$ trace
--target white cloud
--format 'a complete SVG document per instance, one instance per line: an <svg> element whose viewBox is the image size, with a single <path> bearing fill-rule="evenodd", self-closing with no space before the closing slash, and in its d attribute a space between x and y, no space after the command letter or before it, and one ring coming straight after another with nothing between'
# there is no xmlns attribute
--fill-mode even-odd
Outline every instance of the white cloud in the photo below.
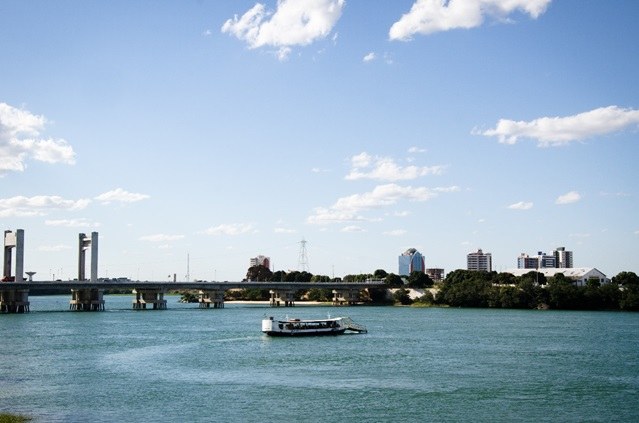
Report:
<svg viewBox="0 0 639 423"><path fill-rule="evenodd" d="M639 235L639 230L638 230L634 232L635 235Z"/></svg>
<svg viewBox="0 0 639 423"><path fill-rule="evenodd" d="M520 201L520 202L512 204L508 206L509 209L518 210L527 210L532 208L534 203L530 202L526 202Z"/></svg>
<svg viewBox="0 0 639 423"><path fill-rule="evenodd" d="M106 192L99 195L94 198L94 199L99 201L103 204L108 204L112 202L119 202L130 203L140 201L151 197L148 195L136 193L131 193L122 189L123 188L117 188L117 189Z"/></svg>
<svg viewBox="0 0 639 423"><path fill-rule="evenodd" d="M432 189L424 187L400 186L396 184L377 185L372 191L361 194L355 194L345 197L339 198L333 205L328 208L317 208L314 215L310 216L307 220L308 223L326 223L352 221L363 221L372 220L362 216L360 212L365 210L376 209L397 204L400 200L409 201L422 202L427 201L439 195L440 192L453 192L459 189L455 187L437 188Z"/></svg>
<svg viewBox="0 0 639 423"><path fill-rule="evenodd" d="M409 211L399 211L401 212L396 212L395 211L394 216L399 217L406 217L410 215L412 213Z"/></svg>
<svg viewBox="0 0 639 423"><path fill-rule="evenodd" d="M364 56L363 61L366 62L370 62L376 59L376 54L373 52L371 52Z"/></svg>
<svg viewBox="0 0 639 423"><path fill-rule="evenodd" d="M15 108L5 103L0 103L0 176L10 171L23 171L26 167L25 162L28 158L47 163L56 163L75 164L75 153L70 145L63 139L40 138L40 133L44 128L47 122L45 117L32 114L28 111Z"/></svg>
<svg viewBox="0 0 639 423"><path fill-rule="evenodd" d="M407 233L407 231L402 229L399 229L395 230L387 231L383 232L384 235L393 236L401 236Z"/></svg>
<svg viewBox="0 0 639 423"><path fill-rule="evenodd" d="M429 167L407 166L403 167L398 165L392 158L384 157L372 156L365 152L363 152L351 158L352 169L345 179L349 180L370 179L384 181L390 181L409 180L428 175L439 175L443 173L445 166L438 165Z"/></svg>
<svg viewBox="0 0 639 423"><path fill-rule="evenodd" d="M569 204L577 202L581 199L581 195L577 192L576 191L572 191L560 196L556 199L555 203L559 205Z"/></svg>
<svg viewBox="0 0 639 423"><path fill-rule="evenodd" d="M210 227L203 232L208 235L229 235L231 236L243 234L251 232L255 232L254 228L252 224L240 223L236 223L232 224L221 224L215 227Z"/></svg>
<svg viewBox="0 0 639 423"><path fill-rule="evenodd" d="M292 229L285 228L281 227L278 227L274 228L274 233L280 233L289 234L296 233L296 230Z"/></svg>
<svg viewBox="0 0 639 423"><path fill-rule="evenodd" d="M257 3L240 17L236 15L224 23L221 29L222 33L227 33L247 43L251 49L267 46L279 48L278 56L279 60L285 60L291 52L291 46L301 46L308 45L317 40L324 38L330 34L340 17L345 3L345 0L278 0L276 12L267 11L263 4Z"/></svg>
<svg viewBox="0 0 639 423"><path fill-rule="evenodd" d="M42 216L53 210L64 210L71 211L80 210L86 208L91 201L87 199L73 200L66 200L58 196L36 196L32 197L18 196L0 200L0 217L13 217Z"/></svg>
<svg viewBox="0 0 639 423"><path fill-rule="evenodd" d="M79 227L92 228L101 226L101 224L97 222L94 222L89 219L85 218L80 218L78 219L69 219L49 220L45 220L45 225L49 226L72 227Z"/></svg>
<svg viewBox="0 0 639 423"><path fill-rule="evenodd" d="M412 154L419 153L424 153L428 150L414 146L408 149L408 152Z"/></svg>
<svg viewBox="0 0 639 423"><path fill-rule="evenodd" d="M329 208L320 207L315 209L314 215L307 217L307 223L314 224L336 223L341 222L366 221L370 220L353 211L340 211Z"/></svg>
<svg viewBox="0 0 639 423"><path fill-rule="evenodd" d="M516 121L505 119L500 119L495 127L480 134L487 136L497 136L500 143L514 144L521 138L536 139L540 147L565 145L571 142L619 131L634 125L639 125L639 110L621 108L617 106L608 106L566 117L543 117L528 122L524 121Z"/></svg>
<svg viewBox="0 0 639 423"><path fill-rule="evenodd" d="M603 196L622 197L630 197L631 195L631 194L624 192L606 192L603 191L599 193Z"/></svg>
<svg viewBox="0 0 639 423"><path fill-rule="evenodd" d="M157 242L166 242L179 240L184 238L184 235L175 235L159 234L155 234L153 235L142 236L138 239L142 241Z"/></svg>
<svg viewBox="0 0 639 423"><path fill-rule="evenodd" d="M72 249L72 247L67 245L58 244L58 245L43 246L37 247L38 251L49 252L57 252L61 251L70 250Z"/></svg>
<svg viewBox="0 0 639 423"><path fill-rule="evenodd" d="M403 15L400 19L391 26L389 33L390 40L408 41L416 34L426 35L431 33L459 28L471 28L481 26L486 16L501 20L507 20L509 15L518 10L535 18L544 13L551 0L450 0L446 1L440 0L416 0L408 13Z"/></svg>
<svg viewBox="0 0 639 423"><path fill-rule="evenodd" d="M347 226L341 229L340 231L343 232L351 233L360 232L367 232L362 228L358 226L352 225L351 226Z"/></svg>

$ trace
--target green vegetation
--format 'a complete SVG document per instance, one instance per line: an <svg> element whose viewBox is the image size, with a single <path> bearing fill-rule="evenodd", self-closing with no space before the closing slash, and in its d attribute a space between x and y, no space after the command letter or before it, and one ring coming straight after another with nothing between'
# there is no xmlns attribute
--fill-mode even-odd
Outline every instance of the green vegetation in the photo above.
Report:
<svg viewBox="0 0 639 423"><path fill-rule="evenodd" d="M21 415L5 413L0 413L0 423L22 423L27 422L32 420L32 418L30 417Z"/></svg>
<svg viewBox="0 0 639 423"><path fill-rule="evenodd" d="M588 281L585 286L576 286L572 280L559 273L547 279L542 273L532 271L519 277L506 273L469 271L459 269L449 273L444 281L437 284L422 272L416 272L404 277L378 269L371 274L345 275L342 279L296 271L288 272L281 271L273 272L263 266L255 266L248 269L246 280L301 282L317 283L319 285L305 292L297 292L297 300L306 299L313 301L331 301L332 291L321 287L322 282L338 281L349 282L363 282L371 280L383 280L388 289L395 289L392 296L388 296L387 289L368 289L369 301L374 304L393 304L425 306L478 307L526 309L591 310L612 310L639 311L639 276L632 272L622 272L612 278L611 283L600 285L598 280ZM268 299L268 290L238 290L227 294L228 299L245 299L249 300ZM408 288L425 290L421 298L410 299Z"/></svg>
<svg viewBox="0 0 639 423"><path fill-rule="evenodd" d="M600 285L598 280L588 281L585 286L577 286L562 274L558 274L546 279L543 274L532 271L520 277L515 277L508 274L492 272L477 272L462 270L457 270L448 274L441 286L435 301L439 304L460 307L527 308L544 308L570 310L639 310L639 277L631 272L623 272L613 278L610 284Z"/></svg>

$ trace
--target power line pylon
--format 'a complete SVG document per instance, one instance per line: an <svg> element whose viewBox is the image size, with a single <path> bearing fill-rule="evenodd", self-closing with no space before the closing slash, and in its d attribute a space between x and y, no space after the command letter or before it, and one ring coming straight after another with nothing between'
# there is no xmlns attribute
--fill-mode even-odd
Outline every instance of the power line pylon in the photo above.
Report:
<svg viewBox="0 0 639 423"><path fill-rule="evenodd" d="M307 272L309 271L308 260L306 249L306 245L307 241L303 238L300 242L300 248L298 260L298 271L303 272Z"/></svg>

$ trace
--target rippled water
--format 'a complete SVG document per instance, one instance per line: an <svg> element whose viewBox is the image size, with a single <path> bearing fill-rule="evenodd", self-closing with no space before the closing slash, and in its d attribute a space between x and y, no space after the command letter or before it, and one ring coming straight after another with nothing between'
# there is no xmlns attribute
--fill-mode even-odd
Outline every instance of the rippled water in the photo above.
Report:
<svg viewBox="0 0 639 423"><path fill-rule="evenodd" d="M39 422L128 421L145 419L151 421L293 422L394 421L639 421L639 314L614 312L571 312L385 307L319 307L271 308L267 306L229 304L223 309L199 310L195 304L177 304L177 297L169 297L169 311L132 311L129 296L106 296L106 312L70 312L67 296L31 297L31 313L23 315L0 315L0 411L31 415ZM318 338L270 338L260 334L261 320L265 315L300 317L323 317L345 315L368 327L368 333Z"/></svg>

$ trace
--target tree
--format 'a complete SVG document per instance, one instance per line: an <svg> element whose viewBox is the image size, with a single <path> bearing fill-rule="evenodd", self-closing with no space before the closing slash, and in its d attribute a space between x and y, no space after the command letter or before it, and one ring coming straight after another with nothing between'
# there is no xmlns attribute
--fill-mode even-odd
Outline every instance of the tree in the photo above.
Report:
<svg viewBox="0 0 639 423"><path fill-rule="evenodd" d="M412 299L411 299L407 290L403 288L399 288L393 295L393 297L396 302L398 302L403 305L409 305L412 303Z"/></svg>
<svg viewBox="0 0 639 423"><path fill-rule="evenodd" d="M621 291L616 283L612 282L603 285L599 288L600 298L600 308L608 310L616 310L620 308Z"/></svg>
<svg viewBox="0 0 639 423"><path fill-rule="evenodd" d="M258 265L254 266L250 266L248 270L246 276L246 280L251 281L270 281L273 274L270 269L262 265Z"/></svg>
<svg viewBox="0 0 639 423"><path fill-rule="evenodd" d="M421 304L431 305L435 303L435 300L433 295L431 291L426 290L423 295L416 300L415 302Z"/></svg>
<svg viewBox="0 0 639 423"><path fill-rule="evenodd" d="M620 286L639 285L639 277L633 272L629 272L623 271L618 274L612 278L612 282Z"/></svg>
<svg viewBox="0 0 639 423"><path fill-rule="evenodd" d="M392 288L397 287L403 287L404 283L401 277L395 274L391 273L386 276L384 280L387 285Z"/></svg>
<svg viewBox="0 0 639 423"><path fill-rule="evenodd" d="M580 309L583 305L583 291L579 290L570 279L566 278L563 274L557 274L550 278L547 285L547 289L549 297L549 304L552 309Z"/></svg>
<svg viewBox="0 0 639 423"><path fill-rule="evenodd" d="M424 273L420 271L414 271L409 275L408 282L408 287L415 288L419 289L428 287L432 287L434 283L430 277Z"/></svg>
<svg viewBox="0 0 639 423"><path fill-rule="evenodd" d="M625 286L621 294L620 305L620 309L627 311L639 311L639 285L634 284L630 284Z"/></svg>
<svg viewBox="0 0 639 423"><path fill-rule="evenodd" d="M313 275L310 281L310 282L317 283L326 282L330 282L330 277L325 275Z"/></svg>
<svg viewBox="0 0 639 423"><path fill-rule="evenodd" d="M381 269L377 269L373 274L374 278L377 279L381 280L386 278L388 274L385 270Z"/></svg>
<svg viewBox="0 0 639 423"><path fill-rule="evenodd" d="M271 281L276 282L282 282L286 280L287 273L284 271L280 270L278 271L277 271L272 274Z"/></svg>
<svg viewBox="0 0 639 423"><path fill-rule="evenodd" d="M308 292L307 296L308 300L313 301L328 301L331 299L332 295L332 291L329 289L315 288L311 288Z"/></svg>
<svg viewBox="0 0 639 423"><path fill-rule="evenodd" d="M492 293L492 283L482 273L486 274L489 272L481 272L461 270L455 270L448 275L444 281L437 296L437 302L456 307L485 307L489 305L489 300L495 296Z"/></svg>

